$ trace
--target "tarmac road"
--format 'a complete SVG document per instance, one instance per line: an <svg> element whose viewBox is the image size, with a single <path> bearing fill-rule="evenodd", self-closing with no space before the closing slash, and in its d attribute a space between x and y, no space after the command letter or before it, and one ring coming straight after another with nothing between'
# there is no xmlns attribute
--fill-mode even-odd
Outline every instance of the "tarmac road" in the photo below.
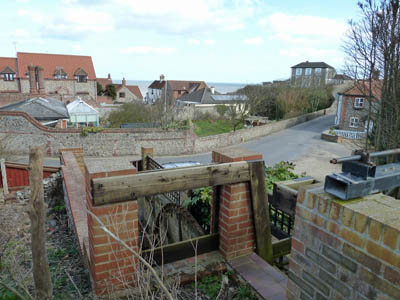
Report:
<svg viewBox="0 0 400 300"><path fill-rule="evenodd" d="M323 131L333 126L334 122L334 115L327 115L315 119L295 126L276 133L247 142L243 143L237 146L249 149L262 154L267 165L272 165L281 161L294 161L307 154L317 150L324 150L335 156L345 156L350 155L350 150L345 146L341 144L331 143L320 139L320 136ZM163 163L171 162L196 161L206 164L211 162L211 152L203 154L161 157L156 157L157 161Z"/></svg>

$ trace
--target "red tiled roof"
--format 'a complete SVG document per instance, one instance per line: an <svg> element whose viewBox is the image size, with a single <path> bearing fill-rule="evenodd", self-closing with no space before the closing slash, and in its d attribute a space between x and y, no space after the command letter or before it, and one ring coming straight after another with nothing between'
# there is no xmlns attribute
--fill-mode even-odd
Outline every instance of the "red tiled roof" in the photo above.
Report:
<svg viewBox="0 0 400 300"><path fill-rule="evenodd" d="M0 57L0 72L8 66L9 67L15 72L17 71L16 64L16 58L4 57Z"/></svg>
<svg viewBox="0 0 400 300"><path fill-rule="evenodd" d="M88 73L88 79L96 79L96 75L91 56L65 55L58 54L36 53L32 53L18 52L17 54L19 75L22 78L27 78L26 74L29 66L31 64L35 66L40 66L44 68L44 77L49 79L54 78L54 73L58 67L63 67L64 71L68 74L68 79L74 79L74 73L80 68Z"/></svg>
<svg viewBox="0 0 400 300"><path fill-rule="evenodd" d="M369 83L368 81L362 82L364 81L360 81L353 84L355 85L351 87L342 93L339 93L346 96L367 96L369 93ZM376 80L372 82L372 94L377 100L381 100L381 96L382 82L380 81Z"/></svg>
<svg viewBox="0 0 400 300"><path fill-rule="evenodd" d="M132 92L139 100L143 100L143 97L139 88L137 85L126 85L126 88ZM115 88L116 88L116 92L117 92L122 88L122 84L114 84Z"/></svg>
<svg viewBox="0 0 400 300"><path fill-rule="evenodd" d="M110 78L96 78L96 80L98 83L102 85L103 89L105 89L107 85L112 84L113 84L112 81L112 79Z"/></svg>

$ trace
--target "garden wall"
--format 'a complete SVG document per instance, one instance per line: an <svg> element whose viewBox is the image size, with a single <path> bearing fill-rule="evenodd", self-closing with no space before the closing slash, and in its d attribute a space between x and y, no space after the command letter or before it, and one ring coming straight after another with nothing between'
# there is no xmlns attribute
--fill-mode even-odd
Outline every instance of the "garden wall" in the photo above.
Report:
<svg viewBox="0 0 400 300"><path fill-rule="evenodd" d="M213 136L198 138L192 130L162 129L107 129L103 131L81 136L81 129L54 129L42 125L26 113L20 112L10 112L4 111L0 112L0 138L7 136L7 151L18 154L28 154L30 146L44 146L47 156L55 156L61 148L83 148L85 155L102 157L111 156L139 155L141 147L151 147L155 149L155 155L175 155L199 153L210 151L216 147L224 147L234 145L279 131L316 118L325 114L324 110L316 112L285 120L271 123L266 125Z"/></svg>
<svg viewBox="0 0 400 300"><path fill-rule="evenodd" d="M400 291L400 201L382 194L376 194L348 201L341 201L323 192L323 188L313 185L300 189L297 200L295 224L290 261L289 279L287 289L287 300L298 299L323 299L392 300L399 299Z"/></svg>

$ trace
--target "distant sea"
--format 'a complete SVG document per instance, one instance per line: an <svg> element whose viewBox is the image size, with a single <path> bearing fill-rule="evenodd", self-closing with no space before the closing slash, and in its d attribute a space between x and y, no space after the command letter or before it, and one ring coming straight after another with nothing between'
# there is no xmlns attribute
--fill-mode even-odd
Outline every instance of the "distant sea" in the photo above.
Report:
<svg viewBox="0 0 400 300"><path fill-rule="evenodd" d="M226 93L233 92L247 85L248 84L242 83L231 83L211 82L206 82L209 87L213 86L219 93ZM148 87L153 81L137 80L127 80L127 84L130 85L138 85L143 97L146 95ZM117 80L114 81L118 82Z"/></svg>

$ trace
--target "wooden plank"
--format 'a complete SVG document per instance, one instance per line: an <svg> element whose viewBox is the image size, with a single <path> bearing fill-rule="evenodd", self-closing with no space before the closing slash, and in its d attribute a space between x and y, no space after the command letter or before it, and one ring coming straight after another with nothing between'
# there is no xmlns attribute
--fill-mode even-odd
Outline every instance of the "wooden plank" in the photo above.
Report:
<svg viewBox="0 0 400 300"><path fill-rule="evenodd" d="M1 174L2 178L2 183L3 191L4 195L8 195L9 192L8 187L7 177L6 172L5 159L3 158L1 158L0 161Z"/></svg>
<svg viewBox="0 0 400 300"><path fill-rule="evenodd" d="M235 162L231 163L190 167L192 168L174 169L141 173L132 175L120 176L93 179L93 197L95 205L135 199L139 197L147 196L175 191L181 191L208 186L222 185L249 181L250 177L249 172L249 166L247 162Z"/></svg>
<svg viewBox="0 0 400 300"><path fill-rule="evenodd" d="M249 162L250 182L250 186L252 199L253 215L256 240L256 250L257 254L270 264L273 264L272 238L271 233L269 211L267 194L265 180L265 170L264 161L257 161L255 162Z"/></svg>
<svg viewBox="0 0 400 300"><path fill-rule="evenodd" d="M197 255L199 255L213 251L218 250L219 246L219 234L211 234L188 240L168 245L161 247L155 248L142 251L142 255L144 258L149 257L153 251L153 260L157 265L169 263L183 259L195 256L195 247L197 241Z"/></svg>
<svg viewBox="0 0 400 300"><path fill-rule="evenodd" d="M291 238L289 237L290 238L286 238L273 243L272 242L273 256L274 259L277 258L290 254L291 250Z"/></svg>

